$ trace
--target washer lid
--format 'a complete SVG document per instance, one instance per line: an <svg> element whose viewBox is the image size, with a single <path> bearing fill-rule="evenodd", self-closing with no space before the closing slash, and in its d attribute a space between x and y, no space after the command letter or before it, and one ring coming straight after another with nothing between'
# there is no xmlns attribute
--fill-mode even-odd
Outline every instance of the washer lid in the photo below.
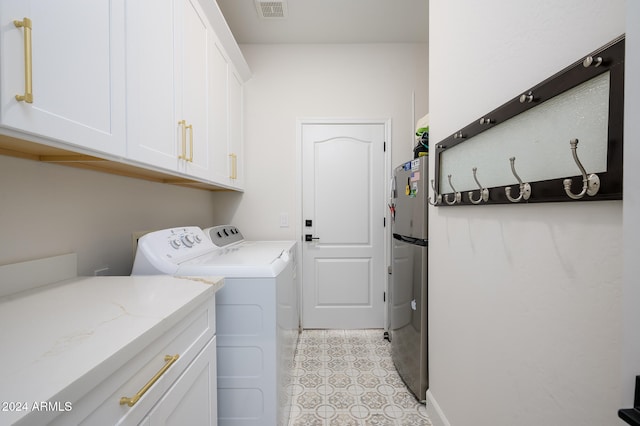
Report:
<svg viewBox="0 0 640 426"><path fill-rule="evenodd" d="M290 241L245 241L206 253L202 255L180 263L177 273L179 275L218 275L228 277L275 277L285 268L292 255L290 251L296 242Z"/></svg>

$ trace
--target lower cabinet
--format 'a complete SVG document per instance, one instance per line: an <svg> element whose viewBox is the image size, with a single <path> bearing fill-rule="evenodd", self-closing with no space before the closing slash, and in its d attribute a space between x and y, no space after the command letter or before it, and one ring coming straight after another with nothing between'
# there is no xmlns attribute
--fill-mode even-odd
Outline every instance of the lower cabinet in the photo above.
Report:
<svg viewBox="0 0 640 426"><path fill-rule="evenodd" d="M182 375L165 394L146 418L142 420L142 425L155 426L217 425L217 406L211 402L217 400L216 371L216 342L214 337Z"/></svg>
<svg viewBox="0 0 640 426"><path fill-rule="evenodd" d="M215 310L215 295L195 308L188 315L164 332L161 337L152 342L136 341L124 349L128 355L113 371L107 379L97 384L78 401L73 401L73 409L56 417L50 424L58 426L77 425L217 425L217 388Z"/></svg>

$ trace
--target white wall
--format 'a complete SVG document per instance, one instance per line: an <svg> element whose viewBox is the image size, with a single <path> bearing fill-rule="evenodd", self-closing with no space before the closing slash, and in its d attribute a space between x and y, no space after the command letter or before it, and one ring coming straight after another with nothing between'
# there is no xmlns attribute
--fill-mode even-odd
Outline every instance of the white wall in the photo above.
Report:
<svg viewBox="0 0 640 426"><path fill-rule="evenodd" d="M296 118L391 118L393 164L410 159L414 138L414 124L412 96L415 92L415 113L416 119L427 113L427 44L411 45L398 44L380 45L293 45L244 45L240 47L254 75L245 87L245 139L246 191L232 221L241 228L246 236L255 239L295 239L300 217L300 199L297 185ZM290 228L279 228L279 215L283 212L289 213Z"/></svg>
<svg viewBox="0 0 640 426"><path fill-rule="evenodd" d="M625 117L624 178L623 184L625 189L623 214L624 228L624 285L623 289L624 313L622 379L623 386L621 407L632 408L636 375L640 375L640 279L640 264L637 257L640 252L640 225L638 219L640 215L640 195L635 187L640 178L640 169L637 165L640 160L640 120L640 58L640 1L627 0L627 17L625 75Z"/></svg>
<svg viewBox="0 0 640 426"><path fill-rule="evenodd" d="M622 349L622 202L598 202L446 208L430 208L430 384L428 409L435 421L457 426L616 425L621 392L620 372ZM430 0L430 111L432 144L446 137L624 32L624 0L546 0L523 2L456 0Z"/></svg>
<svg viewBox="0 0 640 426"><path fill-rule="evenodd" d="M246 193L215 193L166 185L60 166L0 156L0 265L73 251L78 253L80 275L91 275L95 269L108 265L110 274L129 274L132 263L131 232L187 225L208 226L225 223L235 223L251 238L294 238L299 212L299 201L296 186L296 117L392 118L393 156L401 162L409 156L413 140L412 93L416 96L416 118L427 113L427 45L290 45L270 46L256 45L242 47L254 74L246 88L245 116L246 148ZM290 228L279 228L279 212L289 212L291 224Z"/></svg>
<svg viewBox="0 0 640 426"><path fill-rule="evenodd" d="M129 274L131 266L131 232L184 225L208 226L215 223L231 222L241 227L247 236L254 238L293 238L299 207L299 197L296 191L296 117L392 118L392 145L394 164L410 157L414 139L414 119L427 113L427 45L356 45L350 46L243 46L254 76L246 86L245 121L245 145L246 194L214 193L169 186L88 171L0 156L0 264L8 263L68 252L78 252L80 275L90 275L95 268L109 265L111 274ZM291 228L279 229L279 213L285 211L291 214ZM414 118L412 100L415 92L415 113Z"/></svg>
<svg viewBox="0 0 640 426"><path fill-rule="evenodd" d="M187 225L210 226L227 218L217 207L217 194L207 191L184 188L33 161L0 156L0 265L71 252L78 253L78 271L80 275L93 275L94 270L106 265L110 267L109 275L129 275L132 267L132 232ZM240 196L226 196L234 201Z"/></svg>

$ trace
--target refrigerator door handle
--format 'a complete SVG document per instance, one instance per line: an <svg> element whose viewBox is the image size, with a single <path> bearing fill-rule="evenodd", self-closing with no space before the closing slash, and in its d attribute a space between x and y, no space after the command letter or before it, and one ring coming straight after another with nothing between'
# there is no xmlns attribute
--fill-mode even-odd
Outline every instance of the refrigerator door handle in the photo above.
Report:
<svg viewBox="0 0 640 426"><path fill-rule="evenodd" d="M413 237L405 236L395 233L393 233L393 238L400 241L411 244L415 245L424 246L428 246L428 240L426 239L422 239Z"/></svg>

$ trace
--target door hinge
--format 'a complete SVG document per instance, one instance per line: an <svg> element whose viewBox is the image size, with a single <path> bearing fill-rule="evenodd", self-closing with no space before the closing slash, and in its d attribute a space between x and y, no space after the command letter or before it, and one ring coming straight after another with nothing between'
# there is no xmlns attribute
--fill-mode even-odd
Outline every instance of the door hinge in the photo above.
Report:
<svg viewBox="0 0 640 426"><path fill-rule="evenodd" d="M386 152L386 141L384 141L383 144L383 152Z"/></svg>
<svg viewBox="0 0 640 426"><path fill-rule="evenodd" d="M386 227L386 217L384 217L383 220L383 227Z"/></svg>
<svg viewBox="0 0 640 426"><path fill-rule="evenodd" d="M383 302L386 302L386 292L383 292Z"/></svg>

